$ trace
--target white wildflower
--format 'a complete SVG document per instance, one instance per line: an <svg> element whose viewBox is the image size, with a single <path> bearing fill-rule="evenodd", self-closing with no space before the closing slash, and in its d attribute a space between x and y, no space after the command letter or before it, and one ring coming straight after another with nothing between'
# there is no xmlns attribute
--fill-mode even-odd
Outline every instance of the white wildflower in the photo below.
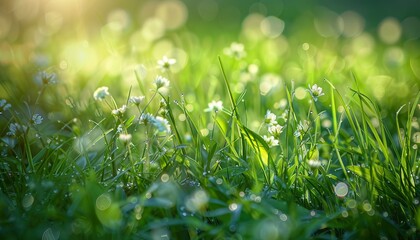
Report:
<svg viewBox="0 0 420 240"><path fill-rule="evenodd" d="M164 88L168 88L170 84L170 81L167 79L161 76L157 76L154 82L156 86L156 89Z"/></svg>
<svg viewBox="0 0 420 240"><path fill-rule="evenodd" d="M271 125L278 125L278 124L277 120L276 122L277 116L269 110L267 110L267 113L266 113L264 122L268 125L270 126Z"/></svg>
<svg viewBox="0 0 420 240"><path fill-rule="evenodd" d="M311 94L315 101L319 100L318 99L318 97L320 97L324 95L323 90L323 89L316 84L314 84L310 89Z"/></svg>
<svg viewBox="0 0 420 240"><path fill-rule="evenodd" d="M125 113L127 108L127 107L128 106L124 105L120 108L119 108L112 110L112 114L115 115L121 115Z"/></svg>
<svg viewBox="0 0 420 240"><path fill-rule="evenodd" d="M208 108L204 110L207 112L214 112L212 111L216 112L221 111L223 108L223 102L219 100L220 101L217 101L213 100L212 102L208 103Z"/></svg>
<svg viewBox="0 0 420 240"><path fill-rule="evenodd" d="M163 58L162 59L157 61L158 67L159 68L163 71L167 71L171 69L169 68L176 63L176 59L168 58L167 56L163 56Z"/></svg>
<svg viewBox="0 0 420 240"><path fill-rule="evenodd" d="M140 119L140 123L144 124L145 125L151 124L160 132L165 132L169 133L171 132L170 127L170 125L167 119L164 118L159 116L155 117L149 113L145 113L141 115Z"/></svg>
<svg viewBox="0 0 420 240"><path fill-rule="evenodd" d="M126 144L127 143L131 142L132 136L131 134L127 133L121 133L119 136L119 140L124 143Z"/></svg>
<svg viewBox="0 0 420 240"><path fill-rule="evenodd" d="M143 113L140 117L140 123L145 125L149 125L148 124L153 122L154 120L154 116L152 114L148 113Z"/></svg>
<svg viewBox="0 0 420 240"><path fill-rule="evenodd" d="M245 49L243 44L235 42L231 43L230 47L224 49L224 53L229 56L234 57L237 59L241 59L246 56L246 54Z"/></svg>
<svg viewBox="0 0 420 240"><path fill-rule="evenodd" d="M43 118L42 116L38 114L34 114L32 117L32 119L31 123L34 125L38 125L42 123L43 119Z"/></svg>
<svg viewBox="0 0 420 240"><path fill-rule="evenodd" d="M5 111L11 108L11 104L7 103L8 102L4 99L1 99L0 102L0 115Z"/></svg>
<svg viewBox="0 0 420 240"><path fill-rule="evenodd" d="M132 96L129 98L129 102L135 105L139 106L140 104L145 98L144 96Z"/></svg>
<svg viewBox="0 0 420 240"><path fill-rule="evenodd" d="M268 130L268 132L274 136L275 137L279 137L283 130L283 126L282 126L278 124L276 125L269 125Z"/></svg>
<svg viewBox="0 0 420 240"><path fill-rule="evenodd" d="M164 132L169 133L171 132L170 125L167 119L163 118L164 117L157 116L154 121L153 124L158 130L160 132Z"/></svg>
<svg viewBox="0 0 420 240"><path fill-rule="evenodd" d="M94 93L93 96L95 100L97 100L101 101L105 99L105 97L110 95L108 91L108 87L104 86L103 87L99 87Z"/></svg>
<svg viewBox="0 0 420 240"><path fill-rule="evenodd" d="M278 146L279 144L279 140L275 139L274 136L268 136L264 135L263 138L264 140L268 145L270 147Z"/></svg>

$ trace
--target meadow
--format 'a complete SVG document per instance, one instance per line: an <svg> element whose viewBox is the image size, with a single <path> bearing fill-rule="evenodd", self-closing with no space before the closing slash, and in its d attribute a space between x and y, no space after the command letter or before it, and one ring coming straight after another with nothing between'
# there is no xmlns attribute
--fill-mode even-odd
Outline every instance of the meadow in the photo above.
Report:
<svg viewBox="0 0 420 240"><path fill-rule="evenodd" d="M176 0L115 3L92 1L19 1L3 3L0 17L0 239L351 239L420 239L420 233L420 114L420 16L382 17L374 21L353 10L336 11L322 6L310 6L301 11L288 12L290 5L265 2L244 4L240 7L221 1L182 1Z"/></svg>

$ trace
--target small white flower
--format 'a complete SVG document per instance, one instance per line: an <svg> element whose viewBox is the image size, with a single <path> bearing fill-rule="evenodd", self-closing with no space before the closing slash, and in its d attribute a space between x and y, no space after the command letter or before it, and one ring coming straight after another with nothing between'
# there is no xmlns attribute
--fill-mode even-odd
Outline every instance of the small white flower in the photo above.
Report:
<svg viewBox="0 0 420 240"><path fill-rule="evenodd" d="M156 86L156 89L164 88L168 88L170 84L170 81L167 79L161 76L157 76L154 82Z"/></svg>
<svg viewBox="0 0 420 240"><path fill-rule="evenodd" d="M310 86L310 90L312 97L313 95L314 100L317 101L318 97L320 97L324 95L323 90L323 89L316 84L314 84L311 88Z"/></svg>
<svg viewBox="0 0 420 240"><path fill-rule="evenodd" d="M129 102L133 104L138 106L145 98L144 96L133 96L129 98Z"/></svg>
<svg viewBox="0 0 420 240"><path fill-rule="evenodd" d="M5 111L11 108L11 104L7 103L8 102L4 99L1 99L0 102L0 115Z"/></svg>
<svg viewBox="0 0 420 240"><path fill-rule="evenodd" d="M104 86L103 87L99 87L94 93L93 96L95 100L101 101L105 99L105 97L110 95L108 91L108 87Z"/></svg>
<svg viewBox="0 0 420 240"><path fill-rule="evenodd" d="M143 113L140 117L140 123L145 125L149 125L148 124L153 122L154 120L154 116L152 114L148 113Z"/></svg>
<svg viewBox="0 0 420 240"><path fill-rule="evenodd" d="M264 140L268 145L270 147L278 146L279 144L279 140L275 139L274 136L268 136L264 135L263 138Z"/></svg>
<svg viewBox="0 0 420 240"><path fill-rule="evenodd" d="M124 105L120 108L112 110L112 114L115 115L121 115L125 113L127 108L127 107L128 106Z"/></svg>
<svg viewBox="0 0 420 240"><path fill-rule="evenodd" d="M38 125L42 123L43 119L43 118L42 116L38 114L34 114L32 117L32 119L31 123L34 125Z"/></svg>
<svg viewBox="0 0 420 240"><path fill-rule="evenodd" d="M276 122L277 116L269 110L267 110L267 113L266 113L264 122L268 125L270 126L273 125L278 125L277 120Z"/></svg>
<svg viewBox="0 0 420 240"><path fill-rule="evenodd" d="M160 132L165 132L169 133L171 132L170 127L170 125L167 119L164 118L159 116L155 117L149 113L145 113L141 115L140 119L140 123L144 124L146 125L151 124Z"/></svg>
<svg viewBox="0 0 420 240"><path fill-rule="evenodd" d="M162 59L157 61L158 67L159 68L163 71L167 71L171 69L169 68L176 63L176 59L168 58L167 56L163 56L163 58Z"/></svg>
<svg viewBox="0 0 420 240"><path fill-rule="evenodd" d="M269 125L268 130L268 132L274 136L275 137L279 137L283 130L283 126L282 126L278 124L276 125Z"/></svg>
<svg viewBox="0 0 420 240"><path fill-rule="evenodd" d="M167 119L166 119L162 117L158 116L155 118L154 125L158 130L160 132L164 132L169 133L171 132L170 125Z"/></svg>
<svg viewBox="0 0 420 240"><path fill-rule="evenodd" d="M131 142L132 136L131 134L125 133L121 133L119 136L119 140L124 143L128 143Z"/></svg>
<svg viewBox="0 0 420 240"><path fill-rule="evenodd" d="M208 104L208 108L204 110L207 112L214 112L212 111L216 112L221 111L223 108L223 102L219 100L220 101L216 101L214 100Z"/></svg>
<svg viewBox="0 0 420 240"><path fill-rule="evenodd" d="M230 47L224 49L224 53L229 56L234 57L237 59L241 59L246 56L246 54L245 49L243 44L235 42L231 43Z"/></svg>

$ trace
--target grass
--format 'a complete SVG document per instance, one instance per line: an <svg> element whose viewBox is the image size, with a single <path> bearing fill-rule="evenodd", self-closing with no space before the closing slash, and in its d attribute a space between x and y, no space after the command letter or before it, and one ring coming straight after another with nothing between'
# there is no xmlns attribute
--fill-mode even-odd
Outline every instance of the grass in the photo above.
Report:
<svg viewBox="0 0 420 240"><path fill-rule="evenodd" d="M138 53L107 46L111 52L107 61L98 62L93 70L70 61L53 63L47 67L11 58L10 62L1 64L1 83L0 128L1 144L0 179L0 235L2 239L72 239L76 238L151 239L418 239L420 226L419 199L419 101L418 80L409 62L370 64L371 60L386 54L387 46L378 42L379 47L366 54L354 49L346 56L333 52L361 40L347 38L331 39L314 37L313 42L302 43L300 36L281 36L288 45L287 50L264 51L274 44L272 39L248 39L244 36L238 37L244 45L230 45L230 52L222 50L231 43L200 43L184 29L165 39L184 51L190 60L180 67L183 54L171 56L179 62L157 69L152 51L142 53L140 63ZM119 68L108 69L112 56L122 61ZM408 59L416 56L399 45ZM56 59L56 47L46 52ZM20 49L15 45L10 48L17 55ZM120 38L106 43L119 45Z"/></svg>

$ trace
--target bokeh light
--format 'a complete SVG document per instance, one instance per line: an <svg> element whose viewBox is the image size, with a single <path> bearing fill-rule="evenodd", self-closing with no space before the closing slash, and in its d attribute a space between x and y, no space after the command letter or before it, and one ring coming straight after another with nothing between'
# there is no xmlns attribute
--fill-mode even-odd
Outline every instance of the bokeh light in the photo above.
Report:
<svg viewBox="0 0 420 240"><path fill-rule="evenodd" d="M381 40L385 43L389 44L393 44L397 42L400 39L402 32L401 26L398 20L394 18L385 18L380 24L378 31L379 36Z"/></svg>

